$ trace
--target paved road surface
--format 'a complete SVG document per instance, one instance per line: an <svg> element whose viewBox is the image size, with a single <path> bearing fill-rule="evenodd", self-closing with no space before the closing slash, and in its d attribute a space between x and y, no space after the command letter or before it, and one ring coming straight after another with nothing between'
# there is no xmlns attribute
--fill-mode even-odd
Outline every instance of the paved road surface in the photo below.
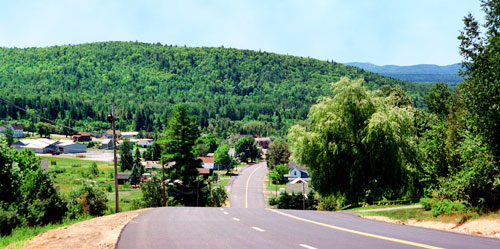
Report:
<svg viewBox="0 0 500 249"><path fill-rule="evenodd" d="M264 161L249 166L239 173L239 174L234 181L231 187L231 193L229 194L229 198L231 207L244 208L265 208L266 206L264 198L263 189L263 180L267 170L266 162Z"/></svg>
<svg viewBox="0 0 500 249"><path fill-rule="evenodd" d="M421 248L471 248L476 249L489 248L500 248L500 240L449 232L375 221L361 218L350 212L330 212L291 210L273 210L265 209L262 180L266 171L265 163L253 165L243 170L233 183L230 196L231 208L172 207L151 209L134 218L123 230L116 248L309 248Z"/></svg>
<svg viewBox="0 0 500 249"><path fill-rule="evenodd" d="M500 248L500 240L456 233L388 223L365 219L349 213L291 210L273 210L253 208L206 208L184 207L169 207L149 210L133 219L124 229L118 244L116 248L364 248L472 248L476 249L487 248Z"/></svg>

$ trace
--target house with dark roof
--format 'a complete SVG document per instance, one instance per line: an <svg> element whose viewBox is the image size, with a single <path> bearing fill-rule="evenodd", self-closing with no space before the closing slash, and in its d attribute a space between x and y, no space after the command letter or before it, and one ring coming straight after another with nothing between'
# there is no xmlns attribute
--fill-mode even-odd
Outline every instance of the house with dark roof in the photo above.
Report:
<svg viewBox="0 0 500 249"><path fill-rule="evenodd" d="M99 146L100 149L113 149L113 140L111 139L106 139L102 140L100 145Z"/></svg>
<svg viewBox="0 0 500 249"><path fill-rule="evenodd" d="M296 162L290 161L289 164L289 174L285 175L285 177L287 177L289 181L292 181L297 178L308 178L309 176L306 168L297 164Z"/></svg>
<svg viewBox="0 0 500 249"><path fill-rule="evenodd" d="M13 129L13 137L16 138L23 138L25 137L22 124L11 124L5 128Z"/></svg>
<svg viewBox="0 0 500 249"><path fill-rule="evenodd" d="M123 184L128 181L129 177L130 177L131 173L125 172L118 172L117 174L118 184Z"/></svg>
<svg viewBox="0 0 500 249"><path fill-rule="evenodd" d="M91 135L87 133L83 132L79 132L75 135L73 135L73 141L83 142L86 141L92 141Z"/></svg>

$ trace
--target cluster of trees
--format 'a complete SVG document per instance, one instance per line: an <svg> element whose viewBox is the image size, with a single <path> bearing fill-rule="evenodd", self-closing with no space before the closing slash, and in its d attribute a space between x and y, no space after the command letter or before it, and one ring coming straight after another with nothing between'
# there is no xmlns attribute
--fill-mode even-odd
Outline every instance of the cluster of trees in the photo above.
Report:
<svg viewBox="0 0 500 249"><path fill-rule="evenodd" d="M318 206L318 200L315 193L312 191L305 196L301 193L292 193L282 192L279 196L275 197L271 197L268 202L270 206L275 206L279 209L301 209L305 208L307 210L316 210Z"/></svg>
<svg viewBox="0 0 500 249"><path fill-rule="evenodd" d="M146 206L163 206L165 201L167 205L204 206L220 206L226 201L227 195L222 187L217 186L213 187L210 184L210 179L205 179L199 175L198 170L201 166L201 160L196 158L196 146L200 139L201 133L195 117L189 114L185 106L179 106L173 113L171 118L169 119L167 129L162 136L155 142L158 144L161 154L166 162L173 162L169 168L165 172L168 182L163 183L167 194L167 200L163 200L162 181L155 177L151 180L144 184L142 189L144 196L143 201Z"/></svg>
<svg viewBox="0 0 500 249"><path fill-rule="evenodd" d="M41 168L37 158L34 153L27 149L26 150L18 151L7 146L5 139L0 137L0 235L4 235L8 234L17 226L22 225L33 226L59 222L63 219L67 217L71 219L86 215L93 215L91 216L103 215L107 208L105 204L107 200L105 194L96 186L90 183L84 183L80 189L75 190L68 196L63 196L56 191L51 173Z"/></svg>
<svg viewBox="0 0 500 249"><path fill-rule="evenodd" d="M0 96L18 106L65 125L89 132L110 129L105 117L110 112L110 100L114 99L116 106L117 128L121 130L134 130L161 133L177 103L189 106L190 113L197 116L196 121L202 129L223 135L229 133L254 134L264 136L285 134L288 127L296 121L305 119L310 106L327 91L330 82L337 81L343 76L365 79L367 88L375 89L384 84L401 85L408 91L417 105L422 107L428 87L389 78L356 68L333 62L255 51L220 48L191 48L133 42L105 42L78 45L58 46L43 48L0 48ZM39 119L0 101L0 119L22 120L28 130L35 131Z"/></svg>
<svg viewBox="0 0 500 249"><path fill-rule="evenodd" d="M391 199L414 194L413 186L417 186L418 181L413 173L417 168L417 159L416 140L413 116L414 109L411 100L399 87L391 88L384 88L373 92L364 89L362 80L351 80L345 78L334 84L335 97L324 98L311 108L308 118L309 124L308 128L301 126L292 127L288 135L294 157L300 164L307 166L312 178L312 184L318 193L324 196L334 196L347 204L386 198Z"/></svg>
<svg viewBox="0 0 500 249"><path fill-rule="evenodd" d="M312 177L312 184L320 195L320 206L331 208L383 199L395 199L427 196L424 202L436 215L445 210L452 212L473 208L478 211L496 209L500 206L500 106L499 67L500 37L500 22L498 18L500 7L498 1L482 0L482 7L486 14L485 35L481 35L479 23L470 15L464 18L465 27L459 38L461 42L460 50L464 58L462 75L466 78L453 93L444 84L436 84L427 95L427 112L413 107L411 99L398 87L382 87L376 91L367 91L362 80L350 80L345 78L333 85L334 97L323 98L311 108L307 121L307 126L293 126L288 135L294 158L300 163L307 166Z"/></svg>

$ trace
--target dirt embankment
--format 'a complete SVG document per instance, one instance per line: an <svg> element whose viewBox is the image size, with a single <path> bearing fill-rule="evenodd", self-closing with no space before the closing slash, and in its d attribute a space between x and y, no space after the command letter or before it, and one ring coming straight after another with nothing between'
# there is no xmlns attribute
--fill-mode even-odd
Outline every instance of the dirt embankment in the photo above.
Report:
<svg viewBox="0 0 500 249"><path fill-rule="evenodd" d="M451 231L482 236L494 238L500 238L500 219L496 218L481 218L469 221L462 224L448 223L433 221L419 221L414 219L410 219L406 221L395 220L387 217L381 216L362 216L362 217L375 220L394 223L435 229Z"/></svg>
<svg viewBox="0 0 500 249"><path fill-rule="evenodd" d="M133 211L120 213L96 218L78 223L72 225L51 230L41 234L26 243L22 248L87 248L91 249L98 248L114 248L117 242L122 229L132 218L147 210L148 209L142 209Z"/></svg>

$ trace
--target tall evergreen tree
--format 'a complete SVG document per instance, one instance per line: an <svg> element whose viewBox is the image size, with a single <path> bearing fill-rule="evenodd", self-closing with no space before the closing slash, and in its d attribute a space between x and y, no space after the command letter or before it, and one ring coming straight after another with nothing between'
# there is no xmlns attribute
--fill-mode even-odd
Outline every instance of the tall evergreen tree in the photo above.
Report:
<svg viewBox="0 0 500 249"><path fill-rule="evenodd" d="M174 112L168 123L168 128L165 132L164 137L158 141L158 144L162 145L167 161L175 161L175 165L170 170L170 176L176 179L182 180L184 185L191 185L195 180L198 174L197 168L201 165L201 161L196 159L195 154L194 147L200 135L200 131L195 117L188 114L187 110L185 106L179 106Z"/></svg>
<svg viewBox="0 0 500 249"><path fill-rule="evenodd" d="M134 145L126 140L119 146L120 152L120 158L119 162L121 170L121 171L130 170L131 170L134 164L134 158L132 154L133 146Z"/></svg>

